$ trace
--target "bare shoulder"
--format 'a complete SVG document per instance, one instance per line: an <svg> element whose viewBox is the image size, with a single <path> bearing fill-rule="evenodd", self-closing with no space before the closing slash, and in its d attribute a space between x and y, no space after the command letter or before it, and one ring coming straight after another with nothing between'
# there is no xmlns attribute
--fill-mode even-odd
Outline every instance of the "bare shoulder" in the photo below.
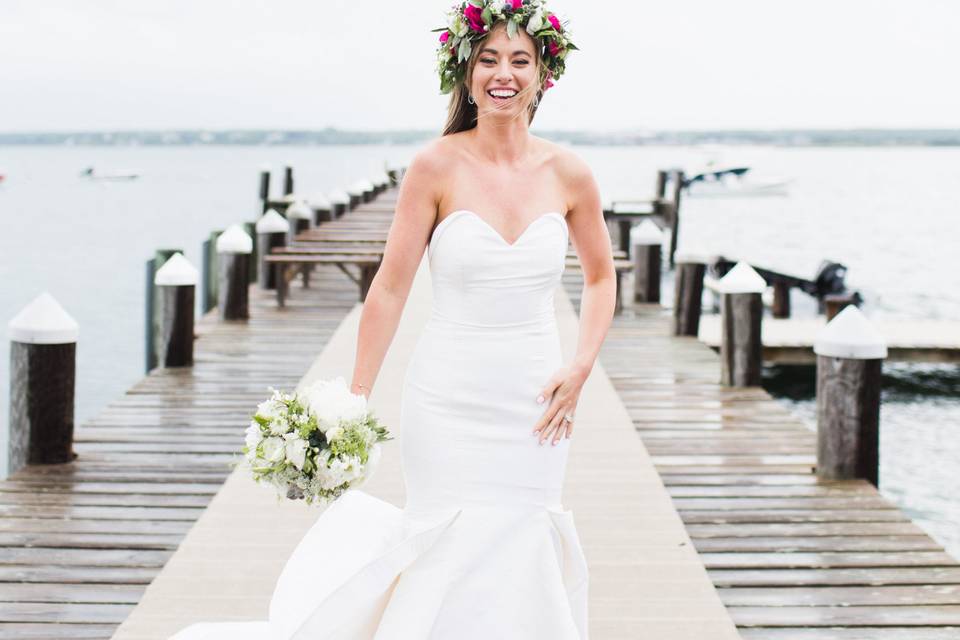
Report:
<svg viewBox="0 0 960 640"><path fill-rule="evenodd" d="M559 181L563 184L575 184L580 186L594 182L593 174L588 164L569 147L538 137L537 140L543 150L547 162L553 169Z"/></svg>

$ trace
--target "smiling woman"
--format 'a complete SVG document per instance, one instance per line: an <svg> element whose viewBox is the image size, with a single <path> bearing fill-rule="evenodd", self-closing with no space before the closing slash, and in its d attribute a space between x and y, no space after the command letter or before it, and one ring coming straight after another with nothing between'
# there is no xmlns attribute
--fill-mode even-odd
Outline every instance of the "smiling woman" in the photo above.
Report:
<svg viewBox="0 0 960 640"><path fill-rule="evenodd" d="M533 39L524 31L510 39L505 22L498 22L473 50L467 63L466 82L456 84L451 95L444 135L467 130L476 126L478 118L501 112L511 118L519 117L522 113L527 113L528 124L532 122L544 90L535 80L546 75L547 70L540 52Z"/></svg>

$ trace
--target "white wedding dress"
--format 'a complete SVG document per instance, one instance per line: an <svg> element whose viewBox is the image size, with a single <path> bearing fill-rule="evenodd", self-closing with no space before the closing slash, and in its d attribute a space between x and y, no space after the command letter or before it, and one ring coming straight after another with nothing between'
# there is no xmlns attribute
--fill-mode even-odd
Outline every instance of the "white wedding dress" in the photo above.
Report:
<svg viewBox="0 0 960 640"><path fill-rule="evenodd" d="M569 234L564 215L552 211L535 218L512 245L478 214L461 209L440 220L427 245L434 299L429 320L419 338L403 381L400 434L407 502L403 510L356 489L347 492L320 516L289 557L273 593L267 621L194 623L172 637L176 640L541 640L586 640L588 569L570 512L561 507L561 492L570 440L540 445L532 430L548 404L537 404L537 393L562 362L553 296L564 269Z"/></svg>

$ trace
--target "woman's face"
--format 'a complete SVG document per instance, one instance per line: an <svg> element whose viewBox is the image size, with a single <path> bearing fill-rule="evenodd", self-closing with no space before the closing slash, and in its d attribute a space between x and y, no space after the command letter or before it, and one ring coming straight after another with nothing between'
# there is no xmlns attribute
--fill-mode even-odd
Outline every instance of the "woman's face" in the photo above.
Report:
<svg viewBox="0 0 960 640"><path fill-rule="evenodd" d="M525 111L534 96L530 95L517 97L517 93L526 88L535 93L538 74L533 39L522 28L514 38L509 38L504 25L500 22L482 44L473 70L470 89L474 97L479 114L490 111L504 118L515 117L519 111Z"/></svg>

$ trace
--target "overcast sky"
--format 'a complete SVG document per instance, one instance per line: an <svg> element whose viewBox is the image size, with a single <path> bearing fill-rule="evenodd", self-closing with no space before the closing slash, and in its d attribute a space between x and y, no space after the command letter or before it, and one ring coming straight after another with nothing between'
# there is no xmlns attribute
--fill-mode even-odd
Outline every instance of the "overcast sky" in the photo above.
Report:
<svg viewBox="0 0 960 640"><path fill-rule="evenodd" d="M0 28L0 132L112 129L251 128L439 129L448 99L439 94L434 62L435 27L442 26L450 0L367 1L329 0L3 0ZM956 0L749 0L731 1L550 0L549 7L567 19L579 51L569 55L567 73L546 98L535 123L543 128L603 130L814 127L960 127L960 3Z"/></svg>

